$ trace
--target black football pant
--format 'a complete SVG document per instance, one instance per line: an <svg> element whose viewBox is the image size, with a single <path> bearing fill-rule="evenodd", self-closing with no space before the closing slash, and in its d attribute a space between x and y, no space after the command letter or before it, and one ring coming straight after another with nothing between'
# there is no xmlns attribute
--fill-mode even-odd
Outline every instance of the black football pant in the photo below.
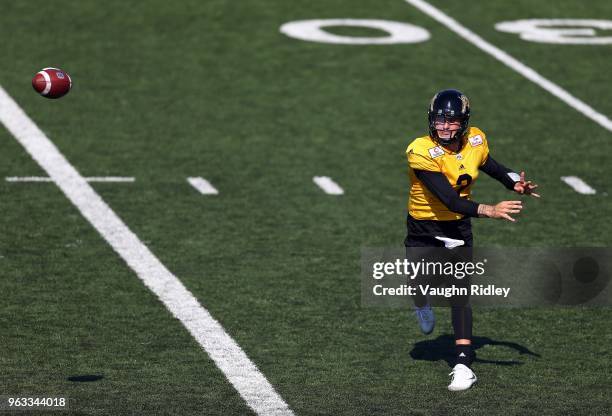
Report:
<svg viewBox="0 0 612 416"><path fill-rule="evenodd" d="M408 216L407 226L408 232L405 242L407 259L411 261L418 261L422 259L426 261L439 261L443 262L452 261L472 261L471 249L473 244L470 220L466 219L454 221L420 221ZM458 287L467 287L468 296L454 296L448 299L451 309L451 316L455 339L472 339L472 310L469 300L470 279L466 277L460 280L453 279L454 284ZM423 284L438 287L444 282L446 278L433 275L430 279L409 279L408 285ZM464 245L454 249L446 249L443 241L437 240L435 236L446 237L464 241ZM413 298L415 306L420 307L427 305L428 298L418 290ZM427 248L433 249L429 252Z"/></svg>

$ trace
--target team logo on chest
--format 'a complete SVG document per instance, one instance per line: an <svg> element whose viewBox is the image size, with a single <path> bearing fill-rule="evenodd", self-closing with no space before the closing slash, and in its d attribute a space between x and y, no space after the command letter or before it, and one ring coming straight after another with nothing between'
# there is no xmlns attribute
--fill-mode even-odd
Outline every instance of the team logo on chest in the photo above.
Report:
<svg viewBox="0 0 612 416"><path fill-rule="evenodd" d="M445 153L443 149L439 146L438 146L428 149L429 153L432 158L436 158L444 155Z"/></svg>

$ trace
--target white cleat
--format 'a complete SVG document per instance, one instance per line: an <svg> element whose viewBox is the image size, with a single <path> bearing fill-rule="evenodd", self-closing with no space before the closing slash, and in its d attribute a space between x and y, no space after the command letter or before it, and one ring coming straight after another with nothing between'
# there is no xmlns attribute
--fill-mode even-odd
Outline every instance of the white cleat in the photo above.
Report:
<svg viewBox="0 0 612 416"><path fill-rule="evenodd" d="M451 391L460 391L469 389L477 380L477 377L471 369L465 365L457 363L450 374L452 378L451 382L447 388Z"/></svg>

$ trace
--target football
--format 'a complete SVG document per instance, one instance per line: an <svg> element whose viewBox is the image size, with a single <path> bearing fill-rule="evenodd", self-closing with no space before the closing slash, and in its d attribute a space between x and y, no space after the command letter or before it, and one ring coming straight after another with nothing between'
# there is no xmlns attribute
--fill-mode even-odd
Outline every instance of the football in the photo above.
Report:
<svg viewBox="0 0 612 416"><path fill-rule="evenodd" d="M60 69L51 67L47 67L36 73L32 80L33 88L41 95L47 98L54 99L62 97L70 91L72 84L72 80L68 73Z"/></svg>

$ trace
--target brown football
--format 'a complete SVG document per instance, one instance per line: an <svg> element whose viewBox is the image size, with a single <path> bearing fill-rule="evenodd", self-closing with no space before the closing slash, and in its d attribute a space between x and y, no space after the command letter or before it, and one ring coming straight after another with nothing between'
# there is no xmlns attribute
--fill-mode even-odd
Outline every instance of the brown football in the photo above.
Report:
<svg viewBox="0 0 612 416"><path fill-rule="evenodd" d="M33 77L32 82L33 88L44 97L54 99L62 97L70 91L72 84L72 80L68 73L60 69L49 67L41 70Z"/></svg>

